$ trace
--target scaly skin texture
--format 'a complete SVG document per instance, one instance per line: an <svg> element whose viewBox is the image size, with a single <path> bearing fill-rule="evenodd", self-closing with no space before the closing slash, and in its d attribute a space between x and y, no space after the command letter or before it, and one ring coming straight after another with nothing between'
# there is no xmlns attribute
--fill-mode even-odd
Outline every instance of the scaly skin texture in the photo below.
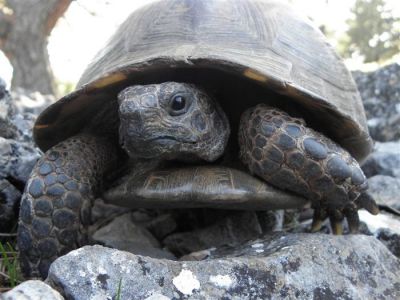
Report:
<svg viewBox="0 0 400 300"><path fill-rule="evenodd" d="M50 263L60 256L87 243L87 227L90 221L90 215L92 202L97 192L101 188L103 175L116 161L116 149L107 139L81 134L62 142L46 152L36 165L27 184L22 198L18 231L18 245L20 252L21 269L25 275L46 277Z"/></svg>
<svg viewBox="0 0 400 300"><path fill-rule="evenodd" d="M280 110L261 104L244 112L241 118L239 132L240 156L251 172L280 189L291 191L310 199L315 210L313 228L318 231L322 220L329 215L334 233L341 233L342 218L346 216L351 231L356 231L358 224L357 208L362 206L375 214L377 209L373 201L365 192L367 188L367 181L357 161L346 151L331 140L320 133L308 128L302 119L292 117Z"/></svg>
<svg viewBox="0 0 400 300"><path fill-rule="evenodd" d="M172 82L166 82L161 84L137 85L126 88L118 94L120 124L119 135L121 145L131 157L146 158L165 160L177 159L183 161L191 161L202 160L212 162L221 156L225 149L230 132L228 119L217 102L212 99L204 90L192 84ZM177 109L174 105L174 100L178 96L185 103Z"/></svg>

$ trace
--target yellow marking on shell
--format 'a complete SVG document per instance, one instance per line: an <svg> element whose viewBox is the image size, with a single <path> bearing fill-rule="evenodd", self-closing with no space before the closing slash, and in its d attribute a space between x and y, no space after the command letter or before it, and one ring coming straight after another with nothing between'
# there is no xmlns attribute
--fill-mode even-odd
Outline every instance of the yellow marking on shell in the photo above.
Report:
<svg viewBox="0 0 400 300"><path fill-rule="evenodd" d="M94 88L102 88L122 81L128 78L122 73L116 73L111 75L100 79L94 82L92 86Z"/></svg>
<svg viewBox="0 0 400 300"><path fill-rule="evenodd" d="M49 127L49 124L40 124L33 126L37 129L41 129Z"/></svg>
<svg viewBox="0 0 400 300"><path fill-rule="evenodd" d="M246 69L243 74L245 76L253 80L255 80L261 82L267 82L268 78L262 74L254 70L250 69Z"/></svg>

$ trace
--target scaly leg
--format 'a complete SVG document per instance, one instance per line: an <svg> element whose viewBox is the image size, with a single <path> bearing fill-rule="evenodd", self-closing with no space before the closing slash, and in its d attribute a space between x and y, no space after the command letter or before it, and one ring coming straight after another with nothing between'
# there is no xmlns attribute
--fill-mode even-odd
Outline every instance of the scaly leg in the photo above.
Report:
<svg viewBox="0 0 400 300"><path fill-rule="evenodd" d="M58 257L87 243L87 227L90 221L90 215L92 202L102 183L103 177L106 171L111 169L117 158L117 150L107 139L96 137L86 134L81 134L63 141L46 152L36 165L33 170L22 197L17 239L20 252L21 269L26 276L37 276L46 277L51 263Z"/></svg>
<svg viewBox="0 0 400 300"><path fill-rule="evenodd" d="M302 119L294 118L281 110L261 104L247 110L241 117L239 132L240 157L252 173L281 189L291 191L310 199L315 210L312 228L313 232L319 230L324 219L329 217L334 234L342 234L342 220L346 217L351 232L357 232L359 222L357 210L363 207L373 214L377 214L379 210L373 199L366 193L367 181L358 163L349 153L334 142L320 133L308 128Z"/></svg>

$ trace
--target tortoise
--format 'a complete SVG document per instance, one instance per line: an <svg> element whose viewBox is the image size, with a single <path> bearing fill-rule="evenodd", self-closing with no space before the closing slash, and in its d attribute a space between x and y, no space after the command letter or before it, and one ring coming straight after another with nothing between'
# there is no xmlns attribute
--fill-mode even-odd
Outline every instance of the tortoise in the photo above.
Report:
<svg viewBox="0 0 400 300"><path fill-rule="evenodd" d="M314 210L312 231L318 231L323 220L329 217L334 233L342 233L342 220L346 218L351 232L356 232L359 221L357 209L364 208L374 215L379 210L367 190L367 182L359 164L371 151L372 146L360 97L350 73L322 34L310 21L279 1L236 0L228 2L219 0L164 0L143 7L129 16L85 70L75 90L47 108L37 119L33 131L35 142L45 153L34 168L22 198L18 234L22 270L26 275L46 277L50 263L59 256L88 242L87 231L93 199L100 196L113 203L130 207L159 208L206 207L255 210L301 208L310 203Z"/></svg>

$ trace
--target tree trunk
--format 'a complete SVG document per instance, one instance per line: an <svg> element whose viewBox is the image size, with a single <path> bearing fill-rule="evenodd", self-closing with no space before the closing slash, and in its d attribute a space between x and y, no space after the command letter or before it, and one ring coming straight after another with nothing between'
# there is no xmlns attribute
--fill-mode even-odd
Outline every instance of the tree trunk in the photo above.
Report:
<svg viewBox="0 0 400 300"><path fill-rule="evenodd" d="M8 9L8 14L0 12L0 40L0 46L13 67L12 88L21 87L33 91L38 91L44 94L54 94L55 90L54 77L50 66L47 48L48 37L56 23L58 19L62 16L69 6L72 0L6 0L6 6Z"/></svg>

